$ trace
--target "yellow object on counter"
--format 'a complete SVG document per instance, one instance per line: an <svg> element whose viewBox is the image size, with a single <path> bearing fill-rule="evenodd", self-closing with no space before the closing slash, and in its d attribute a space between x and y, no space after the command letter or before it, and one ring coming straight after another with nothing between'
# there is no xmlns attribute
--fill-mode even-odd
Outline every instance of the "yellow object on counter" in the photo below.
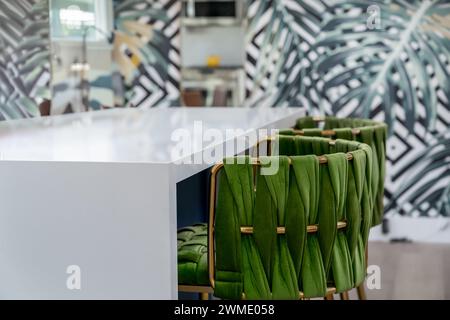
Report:
<svg viewBox="0 0 450 320"><path fill-rule="evenodd" d="M207 57L207 66L210 68L215 68L220 66L221 58L220 56L216 55L212 55Z"/></svg>

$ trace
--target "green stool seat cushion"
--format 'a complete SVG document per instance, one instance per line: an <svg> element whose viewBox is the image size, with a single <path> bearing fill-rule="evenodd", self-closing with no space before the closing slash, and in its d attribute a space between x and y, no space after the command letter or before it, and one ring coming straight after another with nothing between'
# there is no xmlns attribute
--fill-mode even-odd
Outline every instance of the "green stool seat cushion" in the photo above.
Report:
<svg viewBox="0 0 450 320"><path fill-rule="evenodd" d="M198 224L192 226L183 228L178 230L177 237L178 263L178 284L183 285L197 285L195 286L209 285L208 268L208 263L207 259L208 253L207 244L208 246L207 228L208 228L206 224Z"/></svg>

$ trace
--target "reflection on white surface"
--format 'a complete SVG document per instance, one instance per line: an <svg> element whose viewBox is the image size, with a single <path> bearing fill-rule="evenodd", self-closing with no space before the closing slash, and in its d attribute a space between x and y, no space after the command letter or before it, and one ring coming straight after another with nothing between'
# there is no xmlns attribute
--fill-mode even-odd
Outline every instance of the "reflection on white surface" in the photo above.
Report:
<svg viewBox="0 0 450 320"><path fill-rule="evenodd" d="M297 114L300 118L304 111L302 108L274 108L270 109L222 108L176 108L172 109L152 109L148 110L124 109L60 116L38 119L4 122L0 124L0 155L2 160L45 161L132 162L169 163L177 159L171 159L171 152L177 142L171 141L171 135L174 130L182 128L192 132L196 144L202 145L202 137L195 136L193 131L193 125L195 121L202 121L204 129L214 128L224 132L228 129L238 129L255 130L261 128L269 128L278 121Z"/></svg>

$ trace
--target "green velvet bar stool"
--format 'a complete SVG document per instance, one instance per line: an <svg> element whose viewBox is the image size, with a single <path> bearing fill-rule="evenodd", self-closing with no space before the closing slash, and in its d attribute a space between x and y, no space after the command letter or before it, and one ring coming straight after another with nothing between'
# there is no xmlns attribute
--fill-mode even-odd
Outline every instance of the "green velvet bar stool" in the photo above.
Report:
<svg viewBox="0 0 450 320"><path fill-rule="evenodd" d="M365 254L367 250L369 232L373 218L372 184L373 178L373 167L372 163L373 159L372 149L365 144L356 141L344 140L340 139L330 142L330 147L322 143L322 147L318 147L317 141L323 141L323 138L304 137L300 135L280 135L276 140L277 145L272 148L282 155L301 155L312 152L317 153L351 152L360 149L364 149L365 155L365 174L361 172L361 165L358 165L358 161L353 160L348 168L347 186L343 188L347 194L342 197L345 209L346 221L352 221L351 228L347 228L346 233L348 237L351 259L358 266L354 266L355 280L354 286L347 285L348 288L357 288L361 298L364 293L364 289L363 282L365 278L367 260ZM348 299L348 290L342 290L342 286L337 285L342 299ZM339 181L342 183L347 179L341 177ZM298 145L298 138L305 143ZM325 198L321 203L327 201ZM321 207L319 211L324 211ZM329 189L327 193L332 192ZM358 229L360 233L358 236Z"/></svg>
<svg viewBox="0 0 450 320"><path fill-rule="evenodd" d="M210 216L208 225L201 224L181 229L178 234L178 271L180 292L197 292L205 299L210 292L221 299L296 299L331 296L335 293L344 293L360 284L365 279L365 247L372 218L372 208L370 200L370 188L372 176L372 151L368 145L354 141L336 140L314 137L281 136L277 139L280 149L286 156L252 158L244 157L226 159L225 163L214 166L211 173ZM271 174L266 174L273 167L278 168Z"/></svg>
<svg viewBox="0 0 450 320"><path fill-rule="evenodd" d="M372 154L373 176L371 189L374 212L371 224L373 226L381 224L383 220L384 208L383 202L384 192L385 168L387 126L384 122L379 122L367 119L345 118L340 118L331 116L323 117L313 117L309 116L298 119L294 129L281 130L279 134L293 135L331 137L336 138L359 141L367 144L372 147ZM366 299L366 296L363 285L358 288L358 294L360 299ZM348 297L348 294L343 294L344 299ZM366 261L368 256L368 252L366 252Z"/></svg>

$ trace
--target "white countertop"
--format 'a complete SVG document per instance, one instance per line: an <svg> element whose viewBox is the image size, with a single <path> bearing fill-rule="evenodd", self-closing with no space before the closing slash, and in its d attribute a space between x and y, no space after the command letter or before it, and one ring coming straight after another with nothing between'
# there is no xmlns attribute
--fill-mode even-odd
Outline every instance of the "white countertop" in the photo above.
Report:
<svg viewBox="0 0 450 320"><path fill-rule="evenodd" d="M240 108L172 108L170 109L150 109L146 110L132 109L123 109L67 115L44 118L10 121L0 123L0 159L10 161L62 161L85 162L133 162L156 163L171 163L180 159L174 159L171 153L176 143L171 138L173 132L178 129L185 129L192 135L194 144L199 144L203 148L205 143L194 128L195 121L202 121L203 129L214 128L220 130L223 134L228 129L243 129L248 132L262 128L275 128L286 125L282 120L304 116L304 108L260 108L256 109Z"/></svg>
<svg viewBox="0 0 450 320"><path fill-rule="evenodd" d="M177 299L177 183L208 168L212 164L205 162L178 165L170 155L175 148L171 136L176 129L184 129L193 136L192 143L197 145L192 155L194 160L198 154L225 148L228 155L238 154L247 149L240 144L228 151L229 142L243 141L259 129L281 128L294 125L296 119L304 115L304 108L255 109L235 108L176 108L147 110L123 109L0 123L0 152L4 161L0 161L0 240L1 248L0 271L0 299ZM215 139L213 144L203 143L202 134L193 128L196 121L201 121L205 130L215 128L219 136L228 129L247 129L236 136ZM81 290L71 290L66 286L70 275L66 272L71 265L80 269ZM192 190L193 196L202 190Z"/></svg>

